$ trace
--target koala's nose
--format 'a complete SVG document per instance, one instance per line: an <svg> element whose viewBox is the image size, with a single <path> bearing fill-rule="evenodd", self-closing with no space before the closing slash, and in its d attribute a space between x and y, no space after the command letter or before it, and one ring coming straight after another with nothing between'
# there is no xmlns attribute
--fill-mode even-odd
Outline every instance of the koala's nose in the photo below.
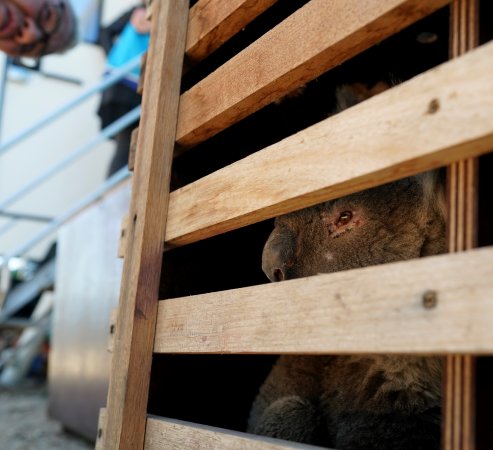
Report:
<svg viewBox="0 0 493 450"><path fill-rule="evenodd" d="M282 281L288 278L288 270L294 263L295 234L287 230L280 230L274 229L264 247L262 258L262 269L269 279L271 281L275 282Z"/></svg>
<svg viewBox="0 0 493 450"><path fill-rule="evenodd" d="M282 268L275 268L272 274L271 282L272 281L277 281L275 282L282 281L286 278L285 270L284 272Z"/></svg>

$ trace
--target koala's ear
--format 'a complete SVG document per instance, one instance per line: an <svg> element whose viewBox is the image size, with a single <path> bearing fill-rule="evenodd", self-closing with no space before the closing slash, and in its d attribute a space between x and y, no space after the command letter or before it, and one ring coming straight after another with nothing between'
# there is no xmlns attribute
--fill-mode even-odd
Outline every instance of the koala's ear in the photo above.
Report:
<svg viewBox="0 0 493 450"><path fill-rule="evenodd" d="M415 177L422 186L426 203L431 208L439 212L441 216L445 218L447 214L445 195L445 187L446 183L445 181L446 175L444 170L438 169L436 170L428 171L415 176Z"/></svg>
<svg viewBox="0 0 493 450"><path fill-rule="evenodd" d="M382 92L392 87L387 83L382 80L370 87L371 86L361 83L344 84L337 87L336 90L336 112L339 112Z"/></svg>

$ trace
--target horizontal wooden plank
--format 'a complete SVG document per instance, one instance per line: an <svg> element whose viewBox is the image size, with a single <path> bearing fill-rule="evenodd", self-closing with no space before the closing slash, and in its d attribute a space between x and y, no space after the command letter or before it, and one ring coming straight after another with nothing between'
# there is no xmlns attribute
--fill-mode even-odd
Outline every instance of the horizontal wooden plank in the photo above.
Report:
<svg viewBox="0 0 493 450"><path fill-rule="evenodd" d="M319 354L360 353L493 353L493 328L490 321L493 316L493 247L462 253L443 255L276 283L176 299L160 301L154 351L158 353L296 353Z"/></svg>
<svg viewBox="0 0 493 450"><path fill-rule="evenodd" d="M411 24L449 2L448 0L366 0L312 0L270 31L182 95L180 101L180 109L177 128L177 141L182 148L193 146L309 81L376 43Z"/></svg>
<svg viewBox="0 0 493 450"><path fill-rule="evenodd" d="M398 86L323 121L263 150L172 193L165 238L169 246L183 245L272 217L380 184L493 150L493 42L418 76Z"/></svg>
<svg viewBox="0 0 493 450"><path fill-rule="evenodd" d="M191 62L199 62L210 54L249 23L260 14L274 4L278 0L200 0L190 9L186 48L186 54Z"/></svg>
<svg viewBox="0 0 493 450"><path fill-rule="evenodd" d="M168 419L153 417L148 417L146 431L145 450L187 449L202 450L288 450L319 449L322 447L301 444L282 440L269 438L202 425L190 423L174 419Z"/></svg>

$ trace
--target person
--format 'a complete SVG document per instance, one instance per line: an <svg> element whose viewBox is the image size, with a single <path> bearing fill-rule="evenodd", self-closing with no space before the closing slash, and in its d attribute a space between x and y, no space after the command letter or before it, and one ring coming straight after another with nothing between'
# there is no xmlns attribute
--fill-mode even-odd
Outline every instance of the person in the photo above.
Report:
<svg viewBox="0 0 493 450"><path fill-rule="evenodd" d="M129 10L107 27L102 29L100 33L99 42L107 54L107 71L123 66L130 61L147 50L149 42L150 30L150 22L147 18L145 6L140 4ZM103 92L98 110L98 114L101 120L101 127L105 128L120 117L133 109L141 103L141 98L137 91L137 87L139 75L139 69L137 68L128 74L120 81L113 85ZM108 170L108 177L127 164L132 130L136 127L136 122L131 124L115 135L116 148Z"/></svg>
<svg viewBox="0 0 493 450"><path fill-rule="evenodd" d="M64 51L76 44L78 36L77 21L69 0L0 0L0 50L13 57L19 57L24 56L38 58L44 55Z"/></svg>

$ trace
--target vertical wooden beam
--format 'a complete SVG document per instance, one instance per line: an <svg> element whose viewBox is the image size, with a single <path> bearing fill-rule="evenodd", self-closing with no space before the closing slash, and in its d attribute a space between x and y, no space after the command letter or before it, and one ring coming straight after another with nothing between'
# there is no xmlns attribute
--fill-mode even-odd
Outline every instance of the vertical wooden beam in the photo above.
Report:
<svg viewBox="0 0 493 450"><path fill-rule="evenodd" d="M451 355L446 358L444 401L444 450L473 450L475 446L475 419L474 415L475 391L474 375L475 365L475 358L471 356L459 355ZM449 244L449 252L455 252L470 249L476 246L477 234L477 159L467 159L451 165L448 169L448 186L449 228L448 232ZM450 52L450 57L460 56L478 45L479 36L478 23L478 0L455 0L451 3Z"/></svg>
<svg viewBox="0 0 493 450"><path fill-rule="evenodd" d="M148 395L158 301L158 297L169 194L169 185L176 130L182 67L185 48L189 6L189 0L161 0L154 3L150 45L145 77L142 114L138 137L127 244L121 289L107 406L107 421L104 436L104 449L143 450Z"/></svg>

